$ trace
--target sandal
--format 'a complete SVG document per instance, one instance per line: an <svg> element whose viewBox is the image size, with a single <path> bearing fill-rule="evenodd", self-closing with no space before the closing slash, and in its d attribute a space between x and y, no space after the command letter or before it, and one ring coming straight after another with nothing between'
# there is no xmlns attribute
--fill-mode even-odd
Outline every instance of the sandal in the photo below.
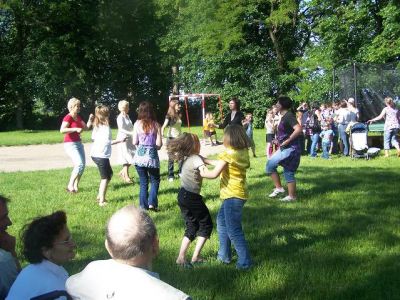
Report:
<svg viewBox="0 0 400 300"><path fill-rule="evenodd" d="M206 263L207 263L207 261L203 259L199 259L195 261L191 261L191 263L193 266L198 265L202 265Z"/></svg>
<svg viewBox="0 0 400 300"><path fill-rule="evenodd" d="M193 265L192 264L188 262L183 262L185 263L176 263L177 266L184 269L193 269Z"/></svg>

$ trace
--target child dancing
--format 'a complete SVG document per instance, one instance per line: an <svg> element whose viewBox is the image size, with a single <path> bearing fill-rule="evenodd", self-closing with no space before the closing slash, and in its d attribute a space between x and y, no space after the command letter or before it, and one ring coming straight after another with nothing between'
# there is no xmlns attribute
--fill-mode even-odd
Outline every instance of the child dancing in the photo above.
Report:
<svg viewBox="0 0 400 300"><path fill-rule="evenodd" d="M211 112L207 112L205 118L203 121L203 132L205 137L209 138L209 139L211 146L216 146L219 144L217 140L217 137L215 129L216 127L213 114Z"/></svg>
<svg viewBox="0 0 400 300"><path fill-rule="evenodd" d="M126 140L112 142L111 130L109 126L109 108L106 106L100 105L95 108L95 115L93 125L92 138L93 142L91 150L91 157L94 162L97 166L99 170L101 179L98 192L97 200L99 205L103 206L107 204L106 199L106 193L109 181L110 181L113 174L109 159L111 155L111 145L122 142Z"/></svg>
<svg viewBox="0 0 400 300"><path fill-rule="evenodd" d="M200 193L202 182L202 178L200 174L200 170L206 167L201 156L199 156L200 150L200 142L198 136L190 133L183 133L181 136L171 141L167 146L169 157L176 161L183 161L181 176L181 187L178 194L178 203L181 213L186 225L185 233L183 238L178 256L176 262L178 265L191 268L192 264L201 263L204 261L200 254L205 243L210 236L213 228L212 220L208 209L204 202ZM186 253L191 243L197 237L197 241L195 249L191 259L191 264L186 259Z"/></svg>
<svg viewBox="0 0 400 300"><path fill-rule="evenodd" d="M224 263L230 263L232 258L231 251L231 242L232 242L238 256L238 260L236 266L239 269L247 269L251 267L252 263L247 242L242 227L242 215L243 207L248 197L248 193L246 183L246 169L250 166L248 150L249 144L248 138L242 126L238 125L231 125L225 128L223 143L226 148L224 152L221 153L216 161L205 159L205 163L214 165L215 169L209 170L206 168L200 169L201 176L205 178L217 178L220 174L220 197L223 201L217 216L217 228L219 240L218 260Z"/></svg>

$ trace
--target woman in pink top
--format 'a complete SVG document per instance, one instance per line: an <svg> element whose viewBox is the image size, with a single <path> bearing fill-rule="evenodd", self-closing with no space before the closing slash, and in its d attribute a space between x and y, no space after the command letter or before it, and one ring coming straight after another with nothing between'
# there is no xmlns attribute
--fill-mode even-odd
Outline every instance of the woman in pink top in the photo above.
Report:
<svg viewBox="0 0 400 300"><path fill-rule="evenodd" d="M385 157L389 156L390 145L395 147L397 151L397 154L400 158L400 148L399 144L397 140L397 136L399 132L399 110L395 106L393 99L390 97L386 97L384 101L385 101L386 107L382 111L380 115L368 121L369 124L375 121L381 120L381 119L385 118L384 131L384 141Z"/></svg>
<svg viewBox="0 0 400 300"><path fill-rule="evenodd" d="M78 192L78 188L79 182L84 170L85 166L85 154L83 145L81 141L80 134L83 130L90 128L94 117L93 114L90 114L87 124L84 122L78 114L80 111L80 101L76 98L71 98L68 102L68 107L69 113L63 119L62 126L61 124L60 132L64 134L64 148L66 152L73 162L74 168L71 174L69 182L66 189L67 192L74 193Z"/></svg>

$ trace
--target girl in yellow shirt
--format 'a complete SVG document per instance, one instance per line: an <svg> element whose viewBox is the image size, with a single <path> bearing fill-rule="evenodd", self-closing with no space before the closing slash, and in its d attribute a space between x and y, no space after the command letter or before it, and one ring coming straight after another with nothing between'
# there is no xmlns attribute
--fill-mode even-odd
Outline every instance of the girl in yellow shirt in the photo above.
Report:
<svg viewBox="0 0 400 300"><path fill-rule="evenodd" d="M216 166L211 171L206 168L200 168L200 175L205 178L215 178L220 176L220 197L223 201L217 216L217 228L219 239L219 243L218 260L227 264L231 262L231 242L232 242L238 256L238 260L236 266L239 269L248 269L252 264L246 240L242 228L242 215L243 207L248 197L246 182L246 170L250 165L248 152L249 142L245 131L241 125L231 125L225 128L223 143L226 148L225 151L221 153L216 161L205 159L205 163Z"/></svg>

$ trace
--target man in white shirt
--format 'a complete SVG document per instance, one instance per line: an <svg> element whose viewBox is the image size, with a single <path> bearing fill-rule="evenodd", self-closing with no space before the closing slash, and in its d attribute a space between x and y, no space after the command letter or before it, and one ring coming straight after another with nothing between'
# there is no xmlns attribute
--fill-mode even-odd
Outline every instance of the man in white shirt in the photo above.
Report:
<svg viewBox="0 0 400 300"><path fill-rule="evenodd" d="M7 227L11 225L12 223L8 215L8 209L7 205L8 199L0 195L0 299L4 299L7 294L19 271L20 267L17 257L15 249L16 241L15 237L11 235L7 232Z"/></svg>
<svg viewBox="0 0 400 300"><path fill-rule="evenodd" d="M186 300L191 298L177 289L160 280L157 274L150 271L153 259L157 256L159 249L159 245L156 228L152 220L144 210L129 205L117 211L110 219L107 225L105 247L113 259L90 262L82 272L72 276L67 280L66 289L73 299L86 299L84 300L99 299L145 299Z"/></svg>

